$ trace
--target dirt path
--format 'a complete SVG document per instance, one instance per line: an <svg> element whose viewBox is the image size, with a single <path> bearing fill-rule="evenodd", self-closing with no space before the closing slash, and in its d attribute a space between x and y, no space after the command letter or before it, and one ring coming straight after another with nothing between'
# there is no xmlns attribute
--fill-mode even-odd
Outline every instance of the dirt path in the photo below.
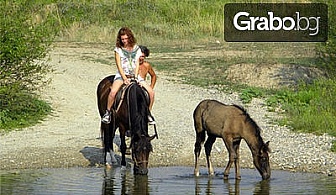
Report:
<svg viewBox="0 0 336 195"><path fill-rule="evenodd" d="M111 65L105 65L98 62L102 60L114 63L111 51L104 48L74 45L73 47L56 47L51 54L52 64L56 71L52 74L53 81L47 90L42 94L52 105L54 112L38 125L20 131L16 131L0 136L0 169L4 170L11 169L80 166L98 165L102 160L102 156L99 125L101 120L98 115L96 99L96 88L99 81L108 75L115 73L115 67ZM192 113L197 104L202 100L208 98L215 99L229 104L233 103L241 104L237 94L226 94L210 89L206 90L181 84L172 83L163 75L158 72L158 79L156 89L156 98L153 113L158 123L159 139L152 140L154 150L150 158L150 166L193 165L194 158L193 149L195 139L193 127ZM254 100L247 108L250 114L263 130L262 135L265 141L271 140L271 160L272 168L290 170L298 170L316 172L329 172L335 170L335 164L329 163L336 159L335 155L328 151L331 145L332 138L328 136L301 135L292 133L285 127L280 127L272 124L273 113L267 112L262 100ZM224 166L228 159L226 150L221 142L217 141L213 152L214 166ZM244 142L241 148L241 166L253 168L251 153ZM322 157L325 162L314 162L310 159L318 158L314 155L310 155L312 151L323 151ZM296 149L288 152L288 148L297 148L303 153L309 156L311 164L304 162L302 155L298 155ZM318 144L313 149L305 147L305 142L311 142L311 140L318 140ZM298 140L296 138L305 140L294 144L292 139ZM204 155L202 151L201 162L205 165Z"/></svg>

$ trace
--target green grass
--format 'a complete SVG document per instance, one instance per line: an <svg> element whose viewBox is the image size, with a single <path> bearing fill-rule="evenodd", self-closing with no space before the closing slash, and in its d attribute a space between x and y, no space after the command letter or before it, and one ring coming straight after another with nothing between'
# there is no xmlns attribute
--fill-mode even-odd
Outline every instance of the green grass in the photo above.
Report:
<svg viewBox="0 0 336 195"><path fill-rule="evenodd" d="M331 79L322 79L314 81L315 82L311 84L302 84L294 91L290 90L277 92L278 97L276 97L281 104L282 109L286 110L286 116L279 122L282 124L289 125L297 131L307 133L314 133L320 135L326 133L333 136L336 136L336 101L334 97L336 93L336 81Z"/></svg>
<svg viewBox="0 0 336 195"><path fill-rule="evenodd" d="M52 109L50 105L45 101L44 101L32 94L22 93L15 93L13 96L13 92L4 89L0 90L1 103L0 108L1 106L0 115L0 132L2 133L10 131L16 129L18 129L34 125L40 122L45 117L50 114ZM8 97L9 93L11 95Z"/></svg>

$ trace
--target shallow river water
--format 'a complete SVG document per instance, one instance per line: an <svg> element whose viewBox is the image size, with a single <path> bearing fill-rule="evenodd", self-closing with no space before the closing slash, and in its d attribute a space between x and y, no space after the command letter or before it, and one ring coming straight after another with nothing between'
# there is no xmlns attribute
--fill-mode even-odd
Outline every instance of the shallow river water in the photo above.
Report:
<svg viewBox="0 0 336 195"><path fill-rule="evenodd" d="M215 168L215 176L209 178L206 168L202 168L200 177L194 177L193 172L193 167L164 167L150 168L147 176L134 176L131 167L125 171L121 171L119 166L108 170L102 168L80 168L58 169L23 170L17 171L1 172L1 194L7 195L14 194L32 194L36 195L55 194L114 194L185 194L239 194L243 195L256 194L321 194L325 195L330 194L336 194L336 177L329 177L325 175L304 173L295 173L283 171L272 171L272 175L270 181L262 181L261 177L257 171L252 169L242 169L241 172L242 179L239 181L234 179L234 170L232 169L228 180L223 180L223 168Z"/></svg>

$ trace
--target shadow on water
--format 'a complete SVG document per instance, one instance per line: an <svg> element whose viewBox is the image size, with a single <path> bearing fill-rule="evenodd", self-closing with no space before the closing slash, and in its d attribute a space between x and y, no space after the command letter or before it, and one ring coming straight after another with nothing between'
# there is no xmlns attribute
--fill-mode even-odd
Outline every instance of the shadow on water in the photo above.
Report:
<svg viewBox="0 0 336 195"><path fill-rule="evenodd" d="M95 166L97 164L102 164L103 162L103 152L101 148L94 147L90 147L88 146L86 147L85 147L81 150L80 151L86 159L90 162L90 166Z"/></svg>
<svg viewBox="0 0 336 195"><path fill-rule="evenodd" d="M101 148L87 146L80 150L80 152L84 157L85 158L90 162L89 166L93 166L102 165L104 164L104 156L103 149ZM115 158L116 158L119 164L120 164L121 160L121 155L115 154ZM127 158L126 156L126 161L128 164L128 165L132 162L131 158Z"/></svg>
<svg viewBox="0 0 336 195"><path fill-rule="evenodd" d="M90 165L88 166L95 166L104 164L104 155L103 148L91 147L92 146L87 146L80 150L80 152L84 157L85 158L90 162ZM113 140L114 146L114 151L116 151L118 150L121 143L119 134L116 134ZM115 153L115 158L116 158L119 164L120 164L121 160L121 155L118 155L118 152ZM132 159L126 157L126 161L129 165L132 161ZM126 136L126 143L129 147L130 142L130 138L127 138ZM99 136L97 139L101 139Z"/></svg>
<svg viewBox="0 0 336 195"><path fill-rule="evenodd" d="M283 171L272 171L272 180L262 181L257 171L252 169L242 169L242 180L235 180L233 176L226 180L223 179L222 169L218 168L215 176L208 176L205 169L198 178L194 176L192 167L164 167L150 168L148 176L134 176L131 166L125 170L121 170L119 166L115 166L111 169L106 169L103 167L79 168L59 169L23 170L19 170L8 172L1 172L1 194L35 194L100 194L104 195L113 194L172 194L176 195L183 194L221 194L238 195L253 194L257 195L278 194L336 194L336 178L318 174L299 173L295 173Z"/></svg>

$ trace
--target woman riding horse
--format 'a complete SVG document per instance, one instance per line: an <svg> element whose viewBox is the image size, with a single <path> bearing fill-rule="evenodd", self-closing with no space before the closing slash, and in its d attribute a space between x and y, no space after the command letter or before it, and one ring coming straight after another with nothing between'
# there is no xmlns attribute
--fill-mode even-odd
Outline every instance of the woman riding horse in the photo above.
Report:
<svg viewBox="0 0 336 195"><path fill-rule="evenodd" d="M119 30L117 37L115 52L115 58L118 71L115 76L107 101L107 105L105 113L102 118L101 121L106 124L109 124L111 120L111 108L115 100L116 95L120 88L123 84L128 85L130 84L130 79L138 79L139 67L139 59L142 53L137 44L136 46L136 40L131 30L126 27L124 27ZM148 118L150 122L154 121L154 118L149 115ZM140 80L142 85L147 86L148 84L144 81ZM145 87L148 88L150 87Z"/></svg>

